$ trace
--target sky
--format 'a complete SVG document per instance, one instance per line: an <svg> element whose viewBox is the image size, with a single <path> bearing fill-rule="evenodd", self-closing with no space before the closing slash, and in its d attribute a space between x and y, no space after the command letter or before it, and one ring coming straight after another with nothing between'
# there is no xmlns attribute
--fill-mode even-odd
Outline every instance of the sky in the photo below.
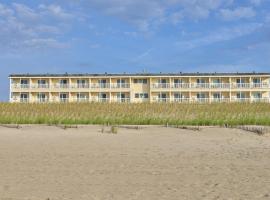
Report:
<svg viewBox="0 0 270 200"><path fill-rule="evenodd" d="M173 73L190 72L270 72L270 0L53 0L42 1L36 0L0 0L0 101L7 101L9 94L8 74L29 73L113 73L169 72Z"/></svg>

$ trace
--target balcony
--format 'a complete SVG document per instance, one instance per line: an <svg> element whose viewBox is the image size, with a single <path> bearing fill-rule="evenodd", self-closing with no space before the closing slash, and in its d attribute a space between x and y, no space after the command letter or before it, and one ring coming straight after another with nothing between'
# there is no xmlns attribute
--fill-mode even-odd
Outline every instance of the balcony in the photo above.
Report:
<svg viewBox="0 0 270 200"><path fill-rule="evenodd" d="M156 83L152 84L152 87L153 89L158 88L158 89L165 88L171 88L171 84L167 83Z"/></svg>
<svg viewBox="0 0 270 200"><path fill-rule="evenodd" d="M111 88L130 88L130 84L126 83L112 83L111 86Z"/></svg>
<svg viewBox="0 0 270 200"><path fill-rule="evenodd" d="M176 83L168 84L170 83L153 83L155 84L151 84L151 88L154 89L241 89L252 89L256 88L261 89L270 89L270 85L267 83L224 83Z"/></svg>
<svg viewBox="0 0 270 200"><path fill-rule="evenodd" d="M130 98L113 98L112 97L111 102L120 103L129 103L130 102Z"/></svg>
<svg viewBox="0 0 270 200"><path fill-rule="evenodd" d="M28 103L29 102L29 98L20 98L20 103Z"/></svg>

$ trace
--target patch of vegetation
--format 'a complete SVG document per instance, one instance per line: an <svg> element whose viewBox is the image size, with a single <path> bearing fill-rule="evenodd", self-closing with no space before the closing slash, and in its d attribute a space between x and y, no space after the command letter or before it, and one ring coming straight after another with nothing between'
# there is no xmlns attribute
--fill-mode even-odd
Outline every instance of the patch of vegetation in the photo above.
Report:
<svg viewBox="0 0 270 200"><path fill-rule="evenodd" d="M154 103L130 104L124 104L85 103L71 103L67 104L63 103L45 104L26 104L0 103L0 124L38 124L59 125L98 124L100 125L107 124L112 126L117 125L167 125L190 126L208 126L213 125L230 127L240 125L270 125L270 104L266 103L233 103L201 104L179 104L175 103L167 104Z"/></svg>

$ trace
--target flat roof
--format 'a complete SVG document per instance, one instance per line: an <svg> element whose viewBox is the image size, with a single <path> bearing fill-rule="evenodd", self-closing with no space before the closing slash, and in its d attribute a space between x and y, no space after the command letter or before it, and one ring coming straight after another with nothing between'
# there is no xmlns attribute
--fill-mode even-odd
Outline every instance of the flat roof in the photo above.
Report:
<svg viewBox="0 0 270 200"><path fill-rule="evenodd" d="M114 74L112 73L94 74L90 74L86 73L82 74L71 74L67 73L63 74L10 74L9 77L57 77L107 77L105 76L112 77L120 76L125 77L143 77L147 76L151 77L155 76L159 77L160 76L246 76L259 75L263 75L270 76L270 73L257 73L253 72L249 73L201 73L197 72L199 73L118 73Z"/></svg>

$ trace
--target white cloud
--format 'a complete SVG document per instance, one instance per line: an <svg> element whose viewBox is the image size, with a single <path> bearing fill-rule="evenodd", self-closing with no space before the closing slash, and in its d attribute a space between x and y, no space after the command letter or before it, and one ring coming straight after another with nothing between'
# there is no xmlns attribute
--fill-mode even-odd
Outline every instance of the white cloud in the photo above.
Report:
<svg viewBox="0 0 270 200"><path fill-rule="evenodd" d="M250 0L250 3L256 6L260 6L262 4L263 0Z"/></svg>
<svg viewBox="0 0 270 200"><path fill-rule="evenodd" d="M74 16L70 13L66 12L61 6L53 4L49 5L47 5L41 4L40 6L39 4L39 9L41 9L41 14L46 15L48 16L46 17L54 17L56 19L60 19L65 20L72 19Z"/></svg>
<svg viewBox="0 0 270 200"><path fill-rule="evenodd" d="M51 38L34 38L36 39L31 39L23 41L23 45L26 47L38 49L55 48L67 48L69 45L65 43L60 42L55 39Z"/></svg>
<svg viewBox="0 0 270 200"><path fill-rule="evenodd" d="M221 9L220 12L221 17L225 20L229 20L227 21L233 20L237 20L243 18L251 18L255 16L256 14L256 13L253 8L249 7L240 7L233 10L227 9Z"/></svg>
<svg viewBox="0 0 270 200"><path fill-rule="evenodd" d="M58 36L66 32L66 24L71 23L73 19L73 15L64 10L62 7L54 5L41 5L38 7L30 7L24 4L14 3L7 5L0 3L0 51L15 51L20 49L33 48L37 49L54 48L65 48L69 46L63 42L58 41Z"/></svg>
<svg viewBox="0 0 270 200"><path fill-rule="evenodd" d="M182 50L187 50L199 47L213 44L219 42L229 41L243 36L248 35L258 30L263 27L263 24L257 23L249 23L251 24L247 24L228 28L224 28L216 30L215 32L209 33L202 37L190 40L181 41L177 43L177 46L180 46Z"/></svg>
<svg viewBox="0 0 270 200"><path fill-rule="evenodd" d="M176 24L183 19L196 20L204 19L208 18L211 13L216 11L220 8L226 7L232 4L234 0L135 0L109 0L82 0L78 3L83 7L89 9L97 10L107 15L115 17L129 23L137 28L142 31L149 31L161 24L168 22ZM68 1L77 2L74 0L70 0Z"/></svg>

